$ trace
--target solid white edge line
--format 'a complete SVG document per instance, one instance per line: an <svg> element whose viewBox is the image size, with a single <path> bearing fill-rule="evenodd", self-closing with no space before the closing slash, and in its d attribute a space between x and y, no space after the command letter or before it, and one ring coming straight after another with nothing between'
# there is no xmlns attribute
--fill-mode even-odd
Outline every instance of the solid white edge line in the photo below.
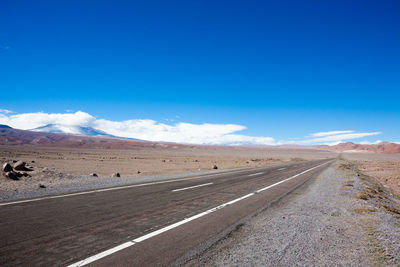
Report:
<svg viewBox="0 0 400 267"><path fill-rule="evenodd" d="M211 185L214 183L212 182L208 183L192 186L183 188L181 188L173 190L172 191L172 192L176 192L190 189L201 187Z"/></svg>
<svg viewBox="0 0 400 267"><path fill-rule="evenodd" d="M87 258L70 265L67 267L72 267L83 266L112 254L150 238L189 222L214 212L218 210L254 195L263 191L290 180L330 162L330 161L324 163L314 167L306 170L300 173L290 177L286 179L271 185L260 189L254 192L228 202L208 210L193 216L160 229L135 239L131 241L126 242L120 245Z"/></svg>
<svg viewBox="0 0 400 267"><path fill-rule="evenodd" d="M112 254L118 251L122 250L131 246L135 244L133 241L129 241L122 244L107 250L95 255L88 258L79 262L70 265L68 265L72 267L83 266L93 262L97 260Z"/></svg>

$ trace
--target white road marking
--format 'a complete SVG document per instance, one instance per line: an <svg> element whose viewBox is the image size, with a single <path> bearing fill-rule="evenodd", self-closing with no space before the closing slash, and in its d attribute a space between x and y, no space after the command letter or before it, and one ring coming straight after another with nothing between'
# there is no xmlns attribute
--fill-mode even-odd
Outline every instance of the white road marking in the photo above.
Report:
<svg viewBox="0 0 400 267"><path fill-rule="evenodd" d="M211 183L207 183L199 185L188 187L178 189L172 190L172 192L176 192L186 190L200 187L207 186L213 184L212 181Z"/></svg>
<svg viewBox="0 0 400 267"><path fill-rule="evenodd" d="M263 174L263 172L258 172L260 173L256 173L248 175L249 176L253 176Z"/></svg>
<svg viewBox="0 0 400 267"><path fill-rule="evenodd" d="M281 168L277 170L283 170L287 168Z"/></svg>
<svg viewBox="0 0 400 267"><path fill-rule="evenodd" d="M47 196L31 199L21 200L10 202L0 203L0 206L4 206L17 204L24 203L33 202L48 199L53 199L66 197L82 195L95 193L109 191L138 187L161 184L175 182L191 180L199 179L208 177L209 176L214 176L228 174L233 174L237 173L239 174L244 171L242 170L241 171L225 172L213 174L206 174L202 176L191 177L187 178L181 178L170 180L146 183L115 187L110 188L98 189L89 191L65 194L53 196Z"/></svg>
<svg viewBox="0 0 400 267"><path fill-rule="evenodd" d="M330 162L330 161L304 171L300 173L290 177L286 179L271 185L260 189L256 191L233 200L213 208L193 216L160 229L140 237L117 246L108 250L102 252L70 265L67 267L72 267L83 266L105 257L119 251L134 245L145 240L158 235L162 233L170 230L194 220L214 212L227 206L235 203L242 200L250 197L256 194L266 190L290 180Z"/></svg>

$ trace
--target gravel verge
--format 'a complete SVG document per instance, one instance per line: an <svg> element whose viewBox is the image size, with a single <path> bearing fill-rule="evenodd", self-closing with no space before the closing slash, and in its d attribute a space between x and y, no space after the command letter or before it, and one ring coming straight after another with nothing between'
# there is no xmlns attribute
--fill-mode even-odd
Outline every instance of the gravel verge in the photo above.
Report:
<svg viewBox="0 0 400 267"><path fill-rule="evenodd" d="M368 192L367 188L372 188L378 185L373 179L362 174L347 162L340 160L328 168L314 180L310 181L264 211L252 218L239 228L211 247L198 257L186 263L187 266L399 266L400 260L399 244L400 240L400 219L395 212L389 210L381 205L395 207L398 203L394 196L384 190L380 192L376 188L376 197L370 192L366 199L359 199L360 192Z"/></svg>

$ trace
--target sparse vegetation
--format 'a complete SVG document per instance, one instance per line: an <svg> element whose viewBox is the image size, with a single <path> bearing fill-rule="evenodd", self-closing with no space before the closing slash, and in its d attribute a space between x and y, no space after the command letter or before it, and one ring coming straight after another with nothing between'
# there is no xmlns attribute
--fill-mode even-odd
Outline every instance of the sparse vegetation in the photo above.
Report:
<svg viewBox="0 0 400 267"><path fill-rule="evenodd" d="M369 198L368 194L362 191L361 191L357 193L356 198L364 200L367 200Z"/></svg>
<svg viewBox="0 0 400 267"><path fill-rule="evenodd" d="M400 210L392 206L387 205L382 203L377 203L388 211L394 214L399 215L400 215Z"/></svg>
<svg viewBox="0 0 400 267"><path fill-rule="evenodd" d="M371 207L366 207L368 208L359 208L353 209L353 212L360 214L370 214L377 211L375 208Z"/></svg>
<svg viewBox="0 0 400 267"><path fill-rule="evenodd" d="M351 169L348 163L342 163L340 164L339 164L337 168L340 170L350 170Z"/></svg>
<svg viewBox="0 0 400 267"><path fill-rule="evenodd" d="M377 191L370 187L366 187L365 190L369 193L373 194L377 194Z"/></svg>

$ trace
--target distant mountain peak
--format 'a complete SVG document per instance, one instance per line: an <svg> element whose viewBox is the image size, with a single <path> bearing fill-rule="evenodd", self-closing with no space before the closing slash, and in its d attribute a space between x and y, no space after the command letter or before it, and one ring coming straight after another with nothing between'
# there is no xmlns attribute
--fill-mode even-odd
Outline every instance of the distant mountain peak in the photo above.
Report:
<svg viewBox="0 0 400 267"><path fill-rule="evenodd" d="M11 129L13 128L7 125L0 124L0 128L7 129Z"/></svg>
<svg viewBox="0 0 400 267"><path fill-rule="evenodd" d="M113 137L115 136L106 133L106 132L99 130L93 128L88 126L75 126L59 124L46 124L48 125L41 126L31 130L33 131L40 132L56 133L71 134L77 135L94 136Z"/></svg>

